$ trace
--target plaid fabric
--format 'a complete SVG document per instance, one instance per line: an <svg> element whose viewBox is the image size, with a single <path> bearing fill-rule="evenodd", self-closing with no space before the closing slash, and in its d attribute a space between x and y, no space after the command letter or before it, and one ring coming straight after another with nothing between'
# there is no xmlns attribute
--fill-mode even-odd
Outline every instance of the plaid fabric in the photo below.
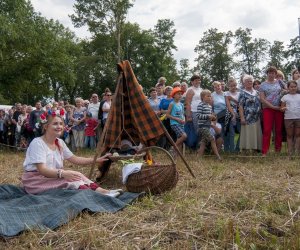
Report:
<svg viewBox="0 0 300 250"><path fill-rule="evenodd" d="M27 194L23 189L12 185L0 185L0 236L5 237L14 236L27 229L42 229L40 230L54 229L66 223L82 211L87 209L92 212L116 212L122 209L141 194L125 192L117 198L113 198L108 196L103 195L91 190L66 190L62 189L52 190L36 195Z"/></svg>
<svg viewBox="0 0 300 250"><path fill-rule="evenodd" d="M141 142L147 145L153 145L160 136L164 134L163 125L151 107L136 78L129 62L128 61L124 61L118 64L119 76L115 93L112 103L111 109L108 116L105 127L100 140L100 151L103 152L108 148L119 148L122 139L128 139L137 145ZM122 113L125 115L123 120ZM124 107L124 113L122 111ZM120 132L124 129L122 133Z"/></svg>
<svg viewBox="0 0 300 250"><path fill-rule="evenodd" d="M214 140L214 138L211 134L210 132L210 128L202 127L200 127L198 131L199 135L199 136L201 139L201 144L202 142L204 143L208 143Z"/></svg>
<svg viewBox="0 0 300 250"><path fill-rule="evenodd" d="M175 133L178 139L179 138L183 135L184 132L185 134L184 129L184 125L176 124L172 125L171 124L171 128Z"/></svg>

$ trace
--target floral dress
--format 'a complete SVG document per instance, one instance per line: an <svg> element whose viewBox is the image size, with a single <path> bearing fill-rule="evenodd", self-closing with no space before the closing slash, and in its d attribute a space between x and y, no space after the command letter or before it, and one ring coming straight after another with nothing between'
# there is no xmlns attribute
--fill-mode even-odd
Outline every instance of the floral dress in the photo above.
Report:
<svg viewBox="0 0 300 250"><path fill-rule="evenodd" d="M255 89L251 92L244 90L240 92L239 100L239 104L243 109L246 125L241 125L240 140L240 149L253 150L261 150L262 146L262 134L260 121L261 111L261 104L258 92Z"/></svg>
<svg viewBox="0 0 300 250"><path fill-rule="evenodd" d="M260 119L261 113L261 104L259 96L256 90L252 90L254 91L251 93L245 90L242 90L239 97L239 105L243 107L244 112L244 116L247 124L251 124L255 123Z"/></svg>

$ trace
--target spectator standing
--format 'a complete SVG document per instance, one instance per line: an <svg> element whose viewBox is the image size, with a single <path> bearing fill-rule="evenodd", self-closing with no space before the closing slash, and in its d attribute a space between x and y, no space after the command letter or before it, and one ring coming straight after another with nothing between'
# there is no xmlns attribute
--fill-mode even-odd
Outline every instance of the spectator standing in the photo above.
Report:
<svg viewBox="0 0 300 250"><path fill-rule="evenodd" d="M16 142L19 140L18 135L19 137L19 133L17 133L17 130L18 118L21 113L22 105L21 103L16 103L15 106L15 110L12 117L12 121L13 127L12 125L13 130L12 133L13 131L14 142L14 146L17 146L18 143Z"/></svg>
<svg viewBox="0 0 300 250"><path fill-rule="evenodd" d="M32 106L30 105L28 105L26 111L26 118L23 123L23 125L21 129L21 136L23 136L26 140L26 144L29 145L30 143L34 138L34 134L32 128L30 126L30 115L33 110Z"/></svg>
<svg viewBox="0 0 300 250"><path fill-rule="evenodd" d="M297 92L300 93L300 74L299 69L293 69L291 73L292 77L292 80L295 80L297 83L297 90L298 88Z"/></svg>
<svg viewBox="0 0 300 250"><path fill-rule="evenodd" d="M37 137L41 136L41 130L39 126L36 126L36 125L39 121L40 116L43 112L42 107L42 105L40 101L37 101L35 104L35 110L34 110L30 113L29 124L31 128L33 131L35 137Z"/></svg>
<svg viewBox="0 0 300 250"><path fill-rule="evenodd" d="M164 95L165 89L164 85L160 85L158 82L155 87L157 92L157 98L160 100L167 98L166 97L165 93Z"/></svg>
<svg viewBox="0 0 300 250"><path fill-rule="evenodd" d="M171 86L167 86L165 89L165 93L164 93L166 96L167 97L162 99L159 106L161 114L162 114L162 122L168 132L174 141L176 140L176 135L171 128L170 121L170 120L166 115L170 104L173 100L172 96L171 95L173 89ZM167 149L171 146L167 143L167 141L165 137L161 137L163 138L159 143L161 146Z"/></svg>
<svg viewBox="0 0 300 250"><path fill-rule="evenodd" d="M180 85L181 89L183 92L183 97L185 97L187 89L188 89L188 85L186 80L183 80Z"/></svg>
<svg viewBox="0 0 300 250"><path fill-rule="evenodd" d="M70 144L72 150L75 150L75 143L72 131L73 123L71 119L73 115L74 107L73 105L68 104L66 105L65 106L65 110L66 112L64 117L64 121L65 125L63 138L66 143L66 144Z"/></svg>
<svg viewBox="0 0 300 250"><path fill-rule="evenodd" d="M293 69L291 73L292 77L293 78L291 79L296 81L300 79L300 71L299 73L298 69Z"/></svg>
<svg viewBox="0 0 300 250"><path fill-rule="evenodd" d="M198 120L196 115L197 111L197 107L199 104L201 100L200 95L202 91L202 89L200 86L201 82L201 78L200 75L193 75L191 78L191 82L192 86L191 87L187 89L185 100L186 116L187 122L193 122L194 128L196 132L198 129Z"/></svg>
<svg viewBox="0 0 300 250"><path fill-rule="evenodd" d="M187 85L186 80L182 81L184 82L181 82L180 86L183 93L182 96L181 101L184 105L185 104L186 94L188 87L188 83Z"/></svg>
<svg viewBox="0 0 300 250"><path fill-rule="evenodd" d="M98 123L99 121L98 129L100 126L100 130L101 132L101 128L102 130L104 126L102 122L103 118L103 109L102 111L103 106L107 99L106 93L111 93L110 89L108 88L106 88L104 93L100 96L102 97L100 102L98 114Z"/></svg>
<svg viewBox="0 0 300 250"><path fill-rule="evenodd" d="M224 80L219 80L219 81L221 84L222 91L225 92L226 88L226 85Z"/></svg>
<svg viewBox="0 0 300 250"><path fill-rule="evenodd" d="M100 106L99 98L97 94L95 93L94 92L91 96L91 101L89 105L88 106L88 112L90 112L93 118L98 122L99 122L98 117L99 110ZM98 126L95 132L96 134L96 142L98 141L98 137L100 134L101 126Z"/></svg>
<svg viewBox="0 0 300 250"><path fill-rule="evenodd" d="M88 106L88 112L90 112L93 118L97 120L95 121L98 121L98 116L99 108L100 104L98 95L95 93L93 93L91 97L91 101L89 105Z"/></svg>
<svg viewBox="0 0 300 250"><path fill-rule="evenodd" d="M198 128L199 137L201 138L200 143L200 147L198 152L201 157L203 155L207 144L210 143L212 150L219 160L221 160L216 144L215 138L211 133L210 128L211 130L211 122L215 120L216 120L216 116L214 114L213 115L211 103L212 105L212 96L210 91L208 90L203 90L201 93L201 101L197 107L197 111L196 116L197 116L198 124L199 130Z"/></svg>
<svg viewBox="0 0 300 250"><path fill-rule="evenodd" d="M287 137L288 151L289 157L290 159L294 150L299 154L300 152L300 94L297 93L297 82L293 80L287 83L289 93L285 95L281 98L281 110L285 112L284 115L284 120Z"/></svg>
<svg viewBox="0 0 300 250"><path fill-rule="evenodd" d="M73 124L72 131L73 137L74 135L75 147L76 149L85 147L84 146L84 135L85 123L86 113L86 109L87 108L83 107L83 100L80 98L76 98L75 101L75 105L76 105L73 111L73 116L72 114L71 120Z"/></svg>
<svg viewBox="0 0 300 250"><path fill-rule="evenodd" d="M47 103L44 107L44 110L46 113L51 112L52 106L52 104L51 103Z"/></svg>
<svg viewBox="0 0 300 250"><path fill-rule="evenodd" d="M224 140L229 138L225 138L225 128L226 112L227 106L226 108L225 96L222 88L222 84L220 82L216 81L213 82L214 92L212 93L213 105L213 112L216 114L217 118L217 122L221 124L222 128L222 137L224 141L224 152L225 150L226 152L230 151L229 144L229 142Z"/></svg>
<svg viewBox="0 0 300 250"><path fill-rule="evenodd" d="M83 105L86 109L87 110L90 103L90 101L88 100L83 100Z"/></svg>
<svg viewBox="0 0 300 250"><path fill-rule="evenodd" d="M98 125L98 121L94 118L93 118L91 113L89 112L87 112L86 116L85 139L85 146L86 148L90 147L90 149L95 149L96 145L96 130Z"/></svg>
<svg viewBox="0 0 300 250"><path fill-rule="evenodd" d="M159 78L157 82L157 85L162 86L164 90L167 80L166 78L162 76L162 77Z"/></svg>
<svg viewBox="0 0 300 250"><path fill-rule="evenodd" d="M240 144L240 150L261 150L262 144L262 138L261 123L260 119L261 115L261 104L259 94L253 87L253 77L250 75L245 75L243 79L243 83L244 87L243 90L241 90L239 98L239 111L241 123Z"/></svg>
<svg viewBox="0 0 300 250"><path fill-rule="evenodd" d="M225 99L227 108L231 115L231 120L230 118L229 124L225 124L229 127L225 130L224 141L224 148L229 149L230 152L239 152L239 137L236 144L236 146L234 141L235 139L235 133L240 133L240 118L238 112L238 101L240 92L238 91L237 90L237 83L235 79L233 78L229 78L228 85L228 87L229 91L226 91L224 95L225 95Z"/></svg>
<svg viewBox="0 0 300 250"><path fill-rule="evenodd" d="M107 120L109 111L110 111L112 99L112 93L110 92L108 92L104 95L106 96L106 100L103 104L102 109L103 113L102 118L102 122L104 128L106 121Z"/></svg>
<svg viewBox="0 0 300 250"><path fill-rule="evenodd" d="M27 109L27 105L23 105L21 108L21 113L19 114L17 123L16 128L15 139L16 137L16 143L15 141L16 145L14 146L18 147L20 146L21 136L21 132L23 132L22 130L23 124L27 117L27 112L26 114Z"/></svg>
<svg viewBox="0 0 300 250"><path fill-rule="evenodd" d="M157 115L160 115L160 109L159 107L161 100L157 98L157 92L155 88L150 88L149 93L149 95L148 100L151 107Z"/></svg>
<svg viewBox="0 0 300 250"><path fill-rule="evenodd" d="M4 139L7 145L14 146L15 136L15 132L14 134L15 127L12 121L13 117L13 115L14 111L13 108L9 109L8 114L5 118L5 122L4 124L5 126Z"/></svg>
<svg viewBox="0 0 300 250"><path fill-rule="evenodd" d="M56 112L58 110L59 106L58 102L57 101L53 101L52 103L51 110L52 112Z"/></svg>
<svg viewBox="0 0 300 250"><path fill-rule="evenodd" d="M276 78L277 74L277 70L274 66L270 66L267 71L267 77L266 81L261 84L260 89L260 99L262 103L263 107L263 132L262 153L264 157L268 153L270 145L271 133L274 125L275 127L275 152L281 152L282 140L283 117L283 113L280 108L280 103L281 93L284 87L280 83Z"/></svg>
<svg viewBox="0 0 300 250"><path fill-rule="evenodd" d="M5 122L5 113L4 109L0 109L0 143L4 144L4 132L5 124L4 126Z"/></svg>
<svg viewBox="0 0 300 250"><path fill-rule="evenodd" d="M180 151L182 151L182 146L187 137L186 133L184 131L185 118L184 113L184 107L182 103L180 102L182 95L182 91L180 87L175 87L172 91L171 96L173 99L168 108L166 115L170 120L170 125L172 130L176 136L177 137L176 144Z"/></svg>
<svg viewBox="0 0 300 250"><path fill-rule="evenodd" d="M58 103L58 107L59 111L60 109L64 109L65 107L65 102L63 100L59 100Z"/></svg>

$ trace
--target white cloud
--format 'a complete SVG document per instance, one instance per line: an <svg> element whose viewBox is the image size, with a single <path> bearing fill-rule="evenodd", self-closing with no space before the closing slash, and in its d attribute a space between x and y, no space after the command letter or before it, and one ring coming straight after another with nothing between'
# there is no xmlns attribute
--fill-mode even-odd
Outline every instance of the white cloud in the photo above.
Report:
<svg viewBox="0 0 300 250"><path fill-rule="evenodd" d="M128 21L132 22L136 22L144 29L149 29L154 27L158 19L170 19L174 21L176 30L175 44L179 50L173 53L178 61L182 58L189 58L192 65L196 56L194 49L204 32L211 28L216 28L221 31L234 31L240 27L252 29L252 33L253 37L264 38L270 41L277 40L287 42L298 35L298 25L297 20L300 16L300 0L279 0L275 1L271 0L233 0L229 1L225 0L175 0L171 1L159 0L136 0L133 7L129 12L127 16ZM85 28L75 29L69 17L73 12L73 6L76 0L32 0L33 7L46 17L56 19L76 33L79 37L84 38L90 35Z"/></svg>

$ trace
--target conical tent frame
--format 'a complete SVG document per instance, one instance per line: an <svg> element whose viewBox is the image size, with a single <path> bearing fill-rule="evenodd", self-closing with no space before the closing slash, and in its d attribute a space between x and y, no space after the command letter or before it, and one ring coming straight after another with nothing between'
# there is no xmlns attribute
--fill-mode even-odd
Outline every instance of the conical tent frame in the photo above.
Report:
<svg viewBox="0 0 300 250"><path fill-rule="evenodd" d="M110 111L98 143L92 166L90 170L89 178L92 177L96 164L96 160L99 156L109 152L115 148L120 148L121 137L125 135L133 144L137 145L135 136L138 136L140 142L142 142L145 146L149 146L149 144L154 144L152 143L164 134L168 140L184 163L190 174L195 178L195 176L193 172L168 132L158 117L151 108L146 99L140 87L135 89L134 96L130 96L129 85L129 81L133 81L132 85L138 84L130 65L129 61L124 61L118 64L120 71L117 80L117 84ZM133 118L129 117L135 124L130 128L135 134L134 136L131 134L125 123L127 110L125 110L125 101L126 93L130 108L137 108L135 103L132 102L131 98L142 98L142 100L146 106L146 110L142 111L141 115ZM150 122L152 119L158 128L157 131L151 126L151 129L154 129L154 134L151 138L147 132L147 137L143 134L141 134L142 129L140 128L141 122L136 122L137 118L141 118L142 115L146 117L151 116ZM111 127L115 124L117 128L114 132L114 136L112 136ZM112 119L119 119L121 116L121 120L115 121ZM130 111L131 116L136 113ZM154 135L156 131L158 136ZM108 138L110 136L114 139Z"/></svg>

